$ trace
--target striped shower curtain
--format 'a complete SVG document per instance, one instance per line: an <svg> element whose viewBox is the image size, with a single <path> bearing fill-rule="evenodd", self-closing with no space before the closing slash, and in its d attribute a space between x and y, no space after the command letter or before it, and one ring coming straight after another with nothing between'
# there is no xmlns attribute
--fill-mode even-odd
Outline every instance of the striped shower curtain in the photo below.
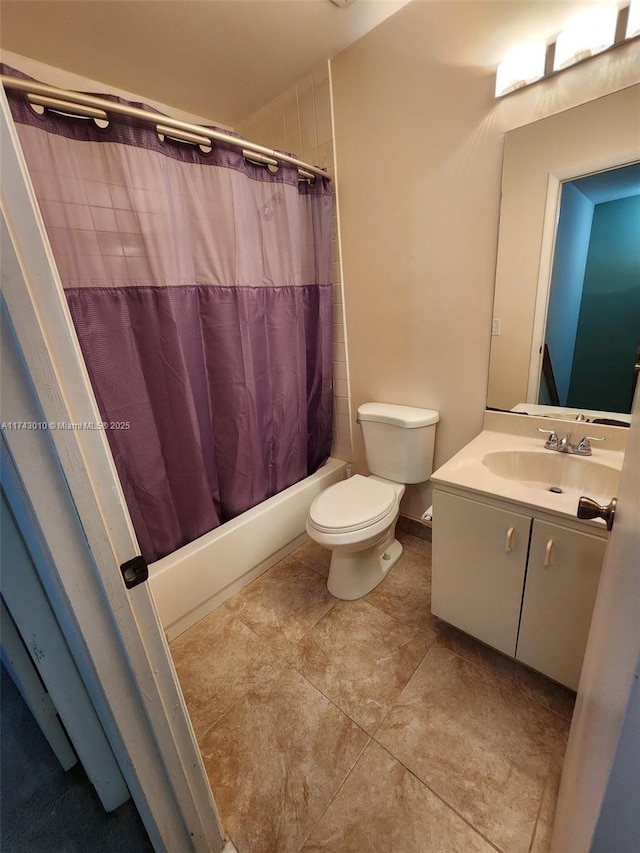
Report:
<svg viewBox="0 0 640 853"><path fill-rule="evenodd" d="M330 266L332 199L329 181L299 182L296 169L282 164L275 173L245 160L240 149L217 142L207 149L158 136L154 125L118 115L110 116L109 126L48 111L38 116L22 92L7 92L40 207L141 550L147 562L156 560L314 472L329 456L332 421L331 345L332 301Z"/></svg>

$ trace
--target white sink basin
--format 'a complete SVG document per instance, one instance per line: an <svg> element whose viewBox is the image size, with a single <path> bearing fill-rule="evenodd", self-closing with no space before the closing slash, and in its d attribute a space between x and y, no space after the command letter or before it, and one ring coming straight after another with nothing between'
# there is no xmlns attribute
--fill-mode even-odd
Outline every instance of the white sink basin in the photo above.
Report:
<svg viewBox="0 0 640 853"><path fill-rule="evenodd" d="M616 468L595 461L590 457L583 457L546 450L535 451L507 450L486 453L482 459L483 464L492 474L510 481L516 481L524 486L537 488L559 494L567 492L578 492L598 500L602 498L606 502L617 493L620 473Z"/></svg>
<svg viewBox="0 0 640 853"><path fill-rule="evenodd" d="M486 430L481 433L431 475L433 484L448 489L469 491L576 521L579 498L584 495L604 505L617 495L624 453L620 445L618 432L612 427L599 427L595 437L607 437L608 448L597 445L589 458L545 449L538 435L524 434ZM579 521L580 526L604 526L604 520ZM516 425L531 429L525 419ZM534 427L545 422L541 419L534 419Z"/></svg>

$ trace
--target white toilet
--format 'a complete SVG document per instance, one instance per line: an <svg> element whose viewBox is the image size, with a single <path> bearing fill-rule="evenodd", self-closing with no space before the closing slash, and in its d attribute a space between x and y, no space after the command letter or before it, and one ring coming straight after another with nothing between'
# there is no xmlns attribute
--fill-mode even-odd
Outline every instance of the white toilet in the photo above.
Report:
<svg viewBox="0 0 640 853"><path fill-rule="evenodd" d="M365 595L379 584L401 556L402 546L395 538L395 528L405 484L425 482L432 472L436 424L440 414L433 410L373 402L361 405L358 410L358 422L362 427L367 463L371 476L356 475L325 490L312 503L306 525L309 538L333 552L327 584L330 593L339 599L354 600Z"/></svg>

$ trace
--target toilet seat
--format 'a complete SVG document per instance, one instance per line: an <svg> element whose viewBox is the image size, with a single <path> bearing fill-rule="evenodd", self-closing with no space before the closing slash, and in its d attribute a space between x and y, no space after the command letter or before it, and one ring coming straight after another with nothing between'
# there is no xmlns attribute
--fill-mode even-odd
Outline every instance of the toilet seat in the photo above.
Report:
<svg viewBox="0 0 640 853"><path fill-rule="evenodd" d="M354 532L373 525L395 511L397 496L397 492L393 485L359 475L354 476L330 487L319 495L312 504L309 514L309 520L315 529L327 533L347 533Z"/></svg>

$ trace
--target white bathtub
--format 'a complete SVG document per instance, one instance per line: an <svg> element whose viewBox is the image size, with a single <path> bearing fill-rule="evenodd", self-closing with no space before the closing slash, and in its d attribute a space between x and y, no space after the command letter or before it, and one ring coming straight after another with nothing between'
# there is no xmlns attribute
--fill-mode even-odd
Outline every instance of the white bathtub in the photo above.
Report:
<svg viewBox="0 0 640 853"><path fill-rule="evenodd" d="M201 619L309 538L303 530L312 500L323 490L346 477L347 462L331 458L314 474L149 566L149 581L161 622L170 641Z"/></svg>

